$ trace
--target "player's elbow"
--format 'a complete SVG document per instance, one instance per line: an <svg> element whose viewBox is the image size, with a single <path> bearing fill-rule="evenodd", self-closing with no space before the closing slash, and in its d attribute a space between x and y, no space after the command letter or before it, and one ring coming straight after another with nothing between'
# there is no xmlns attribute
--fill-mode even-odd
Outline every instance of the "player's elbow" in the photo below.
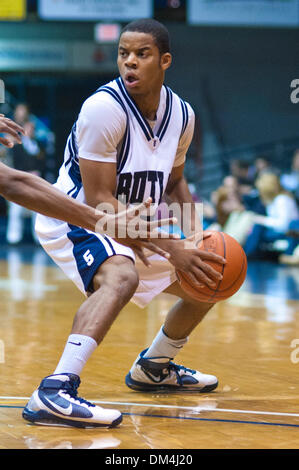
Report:
<svg viewBox="0 0 299 470"><path fill-rule="evenodd" d="M6 198L9 193L12 182L13 175L13 171L8 167L5 165L1 165L0 176L0 194Z"/></svg>
<svg viewBox="0 0 299 470"><path fill-rule="evenodd" d="M18 195L22 186L25 181L27 176L26 173L21 172L10 168L9 167L5 167L4 171L1 167L0 178L0 192L2 196L6 199L11 201L15 199L16 195Z"/></svg>

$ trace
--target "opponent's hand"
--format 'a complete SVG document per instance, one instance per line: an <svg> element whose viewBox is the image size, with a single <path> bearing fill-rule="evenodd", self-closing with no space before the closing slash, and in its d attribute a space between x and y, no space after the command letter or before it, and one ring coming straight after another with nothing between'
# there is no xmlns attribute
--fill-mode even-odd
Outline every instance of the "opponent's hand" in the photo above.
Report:
<svg viewBox="0 0 299 470"><path fill-rule="evenodd" d="M150 267L151 265L147 255L145 254L145 250L150 250L150 251L159 255L169 260L170 256L169 253L148 240L144 239L145 240L135 240L130 238L124 239L119 239L115 238L116 241L131 248L140 259L146 267Z"/></svg>
<svg viewBox="0 0 299 470"><path fill-rule="evenodd" d="M153 243L150 239L159 239L163 238L174 239L179 239L178 235L159 231L158 228L167 225L171 225L177 223L177 219L173 217L159 220L147 221L143 217L150 214L152 199L148 198L145 202L116 214L106 214L103 216L99 213L99 219L96 228L96 232L103 233L112 237L118 242L131 248L146 266L150 267L150 263L143 249L146 249L166 258L170 258L170 254L165 250Z"/></svg>
<svg viewBox="0 0 299 470"><path fill-rule="evenodd" d="M196 234L184 240L177 241L175 250L171 251L171 256L169 260L175 267L177 269L183 271L187 274L196 285L205 284L212 288L216 286L218 282L222 279L222 275L205 262L208 261L212 261L221 264L226 264L226 260L221 256L204 250L201 242L205 239L212 235L208 232L203 232L203 234Z"/></svg>
<svg viewBox="0 0 299 470"><path fill-rule="evenodd" d="M8 134L13 137L13 138L17 143L21 144L22 142L20 135L20 134L25 135L25 132L23 128L10 119L5 117L3 114L0 114L0 133L4 133ZM9 148L11 148L14 146L14 142L4 137L0 137L0 143Z"/></svg>

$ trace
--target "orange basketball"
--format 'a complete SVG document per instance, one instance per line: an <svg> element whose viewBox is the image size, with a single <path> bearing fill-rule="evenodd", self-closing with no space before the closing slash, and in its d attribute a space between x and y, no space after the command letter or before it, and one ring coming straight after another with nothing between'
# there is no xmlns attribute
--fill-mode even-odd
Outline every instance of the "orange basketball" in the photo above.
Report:
<svg viewBox="0 0 299 470"><path fill-rule="evenodd" d="M213 289L205 284L203 287L196 286L190 278L187 273L178 270L176 271L179 282L183 290L193 298L199 301L210 303L214 303L229 298L239 290L245 279L247 271L247 259L244 251L240 244L232 237L223 232L209 231L212 235L205 239L201 245L201 249L220 255L227 260L227 264L223 265L205 260L211 267L223 275L223 278Z"/></svg>

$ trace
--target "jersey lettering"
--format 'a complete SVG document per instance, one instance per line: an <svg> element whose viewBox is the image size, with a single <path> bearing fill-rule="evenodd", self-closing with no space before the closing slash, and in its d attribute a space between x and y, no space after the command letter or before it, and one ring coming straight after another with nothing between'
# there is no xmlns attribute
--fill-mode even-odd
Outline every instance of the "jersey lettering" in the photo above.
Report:
<svg viewBox="0 0 299 470"><path fill-rule="evenodd" d="M117 198L121 197L124 203L128 202L130 198L130 191L132 179L132 174L130 173L121 173L119 176L118 186L117 191Z"/></svg>
<svg viewBox="0 0 299 470"><path fill-rule="evenodd" d="M163 194L164 173L160 171L147 170L149 171L138 171L133 173L120 173L119 178L116 197L120 197L128 203L134 204L135 203L143 203L145 196L145 191L148 183L150 183L150 196L153 202L160 204Z"/></svg>

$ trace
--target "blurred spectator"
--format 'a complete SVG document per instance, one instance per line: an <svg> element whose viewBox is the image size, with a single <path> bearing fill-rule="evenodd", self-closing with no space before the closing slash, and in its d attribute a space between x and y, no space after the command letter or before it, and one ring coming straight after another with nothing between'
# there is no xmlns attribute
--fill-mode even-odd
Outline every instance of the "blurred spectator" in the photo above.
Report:
<svg viewBox="0 0 299 470"><path fill-rule="evenodd" d="M218 223L223 227L227 221L230 214L234 211L244 212L245 208L242 202L242 197L240 187L240 185L237 180L234 176L226 176L223 181L223 185L218 189L214 195L214 198L216 209Z"/></svg>
<svg viewBox="0 0 299 470"><path fill-rule="evenodd" d="M235 238L241 245L246 241L248 233L253 224L252 217L253 217L252 213L246 207L243 200L244 196L241 190L241 186L235 176L230 175L224 178L222 186L212 194L212 200L216 208L217 220L217 224L213 224L207 229L214 230L221 230Z"/></svg>
<svg viewBox="0 0 299 470"><path fill-rule="evenodd" d="M299 218L299 214L298 207L294 198L281 187L279 178L276 174L264 172L256 181L256 186L259 192L261 199L265 206L266 210L266 216L255 214L254 219L255 223L247 239L244 247L245 251L248 256L256 256L262 248L263 244L273 243L279 240L284 240L289 241L287 234L291 224L296 223Z"/></svg>
<svg viewBox="0 0 299 470"><path fill-rule="evenodd" d="M26 171L40 176L42 173L44 161L44 153L35 137L35 127L34 123L27 119L26 113L21 113L17 116L19 124L23 121L23 125L26 135L22 137L22 144L13 147L10 151L12 159L12 166L16 169ZM35 241L37 240L34 228L35 217L35 213L30 212L26 209L12 202L8 202L8 221L6 238L8 243L12 244L16 244L22 241L24 233L24 216L30 215L32 220L32 235Z"/></svg>
<svg viewBox="0 0 299 470"><path fill-rule="evenodd" d="M263 175L263 174L268 173L279 175L280 174L280 170L274 166L271 162L270 158L266 156L260 156L255 159L254 165L255 171L254 179L255 178L256 179Z"/></svg>
<svg viewBox="0 0 299 470"><path fill-rule="evenodd" d="M260 176L265 173L271 173L278 174L281 172L275 167L274 167L270 160L268 156L261 155L256 158L252 165L247 161L238 159L232 160L230 166L231 175L235 177L239 183L241 194L248 194L255 189L254 184L255 180Z"/></svg>
<svg viewBox="0 0 299 470"><path fill-rule="evenodd" d="M22 125L25 131L26 135L22 137L22 144L14 146L10 151L12 155L13 159L13 167L16 169L35 173L39 175L42 173L44 161L44 151L39 143L36 138L35 131L35 125L32 121L28 121L23 124Z"/></svg>
<svg viewBox="0 0 299 470"><path fill-rule="evenodd" d="M13 115L13 120L18 124L22 126L24 126L24 124L30 120L30 113L29 106L25 103L20 103L15 107Z"/></svg>
<svg viewBox="0 0 299 470"><path fill-rule="evenodd" d="M202 203L202 211L203 225L203 229L205 230L213 224L217 223L217 216L215 208L213 204L207 199L203 198L200 202Z"/></svg>
<svg viewBox="0 0 299 470"><path fill-rule="evenodd" d="M298 148L295 152L292 160L291 171L290 173L282 174L281 177L281 184L284 189L294 194L297 200L298 203L299 199L299 150Z"/></svg>
<svg viewBox="0 0 299 470"><path fill-rule="evenodd" d="M236 178L237 182L238 182L240 191L245 194L251 191L253 187L255 174L255 169L251 166L249 162L237 159L233 159L230 164L230 171L232 176Z"/></svg>
<svg viewBox="0 0 299 470"><path fill-rule="evenodd" d="M22 126L27 122L33 123L35 128L34 135L35 133L35 139L40 147L42 148L45 154L45 163L44 168L45 174L41 175L49 181L54 182L56 175L55 148L55 137L54 133L50 130L44 122L31 113L30 108L27 103L18 103L14 110L13 116L13 120L17 123Z"/></svg>
<svg viewBox="0 0 299 470"><path fill-rule="evenodd" d="M288 243L288 247L284 255L281 255L279 259L280 262L283 263L295 265L299 265L299 219L298 219L291 221L287 235Z"/></svg>

